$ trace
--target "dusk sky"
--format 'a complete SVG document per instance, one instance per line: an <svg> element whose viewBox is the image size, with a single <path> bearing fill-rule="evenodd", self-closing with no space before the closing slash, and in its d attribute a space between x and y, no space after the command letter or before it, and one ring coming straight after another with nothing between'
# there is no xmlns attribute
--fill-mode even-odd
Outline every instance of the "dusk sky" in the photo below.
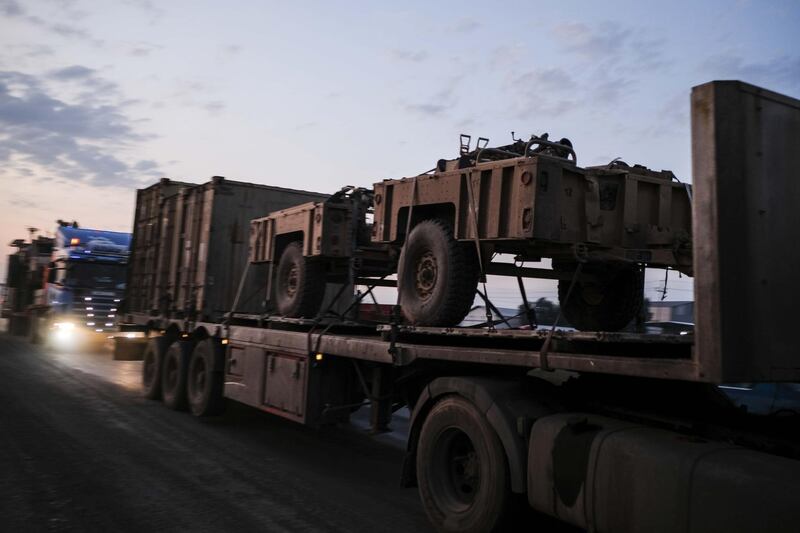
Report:
<svg viewBox="0 0 800 533"><path fill-rule="evenodd" d="M404 2L400 3L268 2L0 0L0 241L4 246L32 226L52 232L57 218L79 221L85 227L130 231L136 189L163 177L200 182L213 176L331 193L346 183L367 186L380 179L415 174L433 167L437 159L457 155L459 132L490 138L493 144L510 142L512 129L519 136L545 132L572 140L581 165L604 164L616 157L658 169L672 169L680 179L690 181L689 88L712 79L738 79L800 98L800 1L619 2ZM674 284L669 299L691 297L691 285L686 281ZM647 279L648 298L657 298L653 290L663 273ZM549 287L534 285L531 296L550 295Z"/></svg>

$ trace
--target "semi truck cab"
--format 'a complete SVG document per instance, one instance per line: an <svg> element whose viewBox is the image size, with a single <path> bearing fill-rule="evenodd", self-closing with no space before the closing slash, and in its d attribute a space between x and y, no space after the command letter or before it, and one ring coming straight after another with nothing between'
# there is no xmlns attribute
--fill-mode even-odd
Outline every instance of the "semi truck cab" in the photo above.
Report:
<svg viewBox="0 0 800 533"><path fill-rule="evenodd" d="M117 312L124 294L131 236L127 233L81 228L70 225L62 225L57 229L52 258L48 270L43 302L48 308L49 321L57 337L66 338L78 332L104 334L112 332L115 328Z"/></svg>

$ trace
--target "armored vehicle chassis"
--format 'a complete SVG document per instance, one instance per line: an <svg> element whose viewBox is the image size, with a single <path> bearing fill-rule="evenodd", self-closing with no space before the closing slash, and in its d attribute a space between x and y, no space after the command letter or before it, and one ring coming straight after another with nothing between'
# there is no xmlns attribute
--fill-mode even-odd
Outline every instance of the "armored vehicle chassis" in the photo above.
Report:
<svg viewBox="0 0 800 533"><path fill-rule="evenodd" d="M615 331L627 326L638 313L642 299L644 266L671 268L692 274L690 189L668 171L658 172L616 161L602 167L578 168L570 141L550 142L545 135L498 148L488 148L485 139L479 140L477 150L469 150L469 137L462 136L462 157L450 161L440 160L434 170L418 176L376 183L371 191L349 187L325 202L314 202L279 211L252 222L251 262L275 264L270 275L270 296L275 298L279 312L286 317L314 317L319 312L325 281L387 284L387 280L368 280L398 272L399 302L407 323L424 326L453 326L461 322L473 303L478 284L488 274L559 279L559 297L566 320L578 329ZM536 261L551 257L553 269L523 267L524 261ZM516 265L491 261L498 254L514 254ZM374 225L366 222L369 211L374 211Z"/></svg>

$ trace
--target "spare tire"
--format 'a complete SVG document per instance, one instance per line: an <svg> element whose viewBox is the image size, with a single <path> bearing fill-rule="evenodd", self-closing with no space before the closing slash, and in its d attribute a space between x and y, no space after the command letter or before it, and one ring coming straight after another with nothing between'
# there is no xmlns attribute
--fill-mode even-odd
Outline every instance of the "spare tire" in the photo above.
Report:
<svg viewBox="0 0 800 533"><path fill-rule="evenodd" d="M404 316L411 324L423 326L454 326L461 322L470 309L474 300L480 272L474 243L461 243L456 240L449 225L438 219L421 221L413 228L403 249L399 260L398 287L401 308Z"/></svg>
<svg viewBox="0 0 800 533"><path fill-rule="evenodd" d="M622 329L635 319L641 308L643 298L644 278L643 271L637 265L587 265L582 272L594 275L596 279L592 281L576 280L571 296L566 298L572 280L560 280L558 286L559 301L562 309L562 313L569 325L583 331L617 331Z"/></svg>
<svg viewBox="0 0 800 533"><path fill-rule="evenodd" d="M275 297L279 314L286 317L298 318L302 317L309 318L315 317L318 313L325 294L326 277L323 265L318 261L303 256L301 241L295 241L285 247L278 263L275 281Z"/></svg>

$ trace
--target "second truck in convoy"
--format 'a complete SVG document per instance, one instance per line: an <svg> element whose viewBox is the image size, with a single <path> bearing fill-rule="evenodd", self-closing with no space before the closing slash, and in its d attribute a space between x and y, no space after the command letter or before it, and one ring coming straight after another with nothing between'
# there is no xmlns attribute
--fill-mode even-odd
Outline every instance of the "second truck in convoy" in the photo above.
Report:
<svg viewBox="0 0 800 533"><path fill-rule="evenodd" d="M38 236L29 242L15 241L19 251L9 257L8 281L13 295L8 311L12 324L11 329L19 333L27 333L34 342L45 342L70 345L73 341L92 339L104 340L116 330L117 314L124 296L131 235L128 233L82 228L75 222L69 223L60 220L53 237Z"/></svg>
<svg viewBox="0 0 800 533"><path fill-rule="evenodd" d="M417 486L426 514L439 531L496 531L521 499L537 510L591 531L796 531L800 518L800 448L797 415L761 417L738 410L715 385L730 382L800 381L795 325L800 249L793 215L800 200L800 151L792 149L800 133L800 101L739 82L710 82L692 90L693 190L674 182L670 174L616 164L598 170L575 167L570 144L539 139L494 150L482 147L417 178L382 182L372 190L350 188L332 196L217 180L198 186L166 181L138 193L124 327L146 332L142 383L146 396L200 416L219 413L228 399L310 426L346 421L353 410L368 405L373 430L388 430L393 411L405 406L412 411L402 485ZM545 275L562 281L562 304L570 319L590 329L621 324L641 287L636 275L645 263L694 274L697 313L695 332L683 335L582 331L453 327L482 274ZM399 269L402 313L381 324L358 319L355 286L389 285ZM494 265L489 260L494 252L515 253L523 259L553 257L556 268L548 273Z"/></svg>

